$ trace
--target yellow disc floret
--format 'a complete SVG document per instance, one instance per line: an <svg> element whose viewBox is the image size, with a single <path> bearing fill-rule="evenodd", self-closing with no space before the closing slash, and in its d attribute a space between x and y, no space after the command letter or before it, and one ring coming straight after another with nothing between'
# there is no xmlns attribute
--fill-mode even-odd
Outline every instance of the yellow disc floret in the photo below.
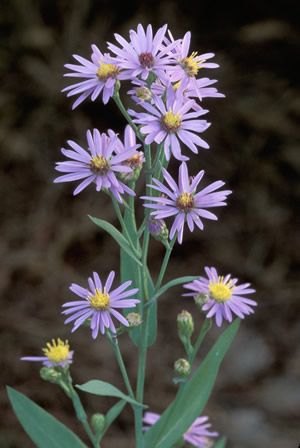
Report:
<svg viewBox="0 0 300 448"><path fill-rule="evenodd" d="M232 294L234 287L234 286L231 279L226 282L225 283L224 278L223 276L219 276L217 282L211 281L209 283L209 290L211 298L217 301L218 302L225 302L229 300L232 296Z"/></svg>
<svg viewBox="0 0 300 448"><path fill-rule="evenodd" d="M194 206L194 198L192 193L188 193L184 192L185 193L181 193L177 199L176 204L179 209L183 211L187 211L191 210Z"/></svg>
<svg viewBox="0 0 300 448"><path fill-rule="evenodd" d="M181 115L179 114L175 114L171 111L169 111L163 116L162 121L165 127L168 131L174 132L180 127L181 123Z"/></svg>
<svg viewBox="0 0 300 448"><path fill-rule="evenodd" d="M96 291L94 295L89 298L90 303L92 307L98 311L101 310L105 310L109 307L110 299L110 295L105 292L106 291L102 292L98 289L96 289Z"/></svg>
<svg viewBox="0 0 300 448"><path fill-rule="evenodd" d="M193 53L189 56L185 58L180 61L180 64L187 74L188 76L193 77L197 76L198 72L200 68L200 61L197 61L196 56L197 58L197 52L191 52Z"/></svg>
<svg viewBox="0 0 300 448"><path fill-rule="evenodd" d="M93 157L90 162L90 168L94 173L99 174L105 174L108 172L109 168L109 164L107 160L104 156L98 156L100 155Z"/></svg>
<svg viewBox="0 0 300 448"><path fill-rule="evenodd" d="M118 75L119 71L118 67L116 65L109 63L101 63L98 70L97 71L97 75L100 80L104 81L111 77L111 78L115 78Z"/></svg>
<svg viewBox="0 0 300 448"><path fill-rule="evenodd" d="M49 342L47 343L45 348L43 348L43 351L48 360L54 363L60 363L67 360L70 353L70 347L67 339L64 343L60 338L56 339L58 340L52 339L51 343Z"/></svg>

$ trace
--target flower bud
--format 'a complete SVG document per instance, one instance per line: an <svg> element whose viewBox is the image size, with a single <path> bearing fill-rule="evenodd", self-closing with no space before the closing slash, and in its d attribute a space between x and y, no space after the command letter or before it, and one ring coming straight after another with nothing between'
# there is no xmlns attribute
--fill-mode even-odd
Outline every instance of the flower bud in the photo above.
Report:
<svg viewBox="0 0 300 448"><path fill-rule="evenodd" d="M104 430L106 425L106 419L104 415L100 413L96 413L92 415L91 420L91 425L96 434L97 435L101 434Z"/></svg>
<svg viewBox="0 0 300 448"><path fill-rule="evenodd" d="M152 93L150 89L146 86L136 87L135 91L137 98L138 98L143 101L150 101L152 97Z"/></svg>
<svg viewBox="0 0 300 448"><path fill-rule="evenodd" d="M188 312L188 311L184 310L178 314L177 319L178 332L180 339L190 339L194 331L194 323L192 315Z"/></svg>
<svg viewBox="0 0 300 448"><path fill-rule="evenodd" d="M48 381L52 383L57 384L62 380L62 373L56 370L55 368L51 367L42 367L40 370L40 376L43 380Z"/></svg>
<svg viewBox="0 0 300 448"><path fill-rule="evenodd" d="M132 169L132 171L128 173L120 173L120 179L126 182L133 181L135 182L139 178L144 161L145 161L143 152L141 151L135 154L135 155L128 159L123 162L124 165L127 166Z"/></svg>
<svg viewBox="0 0 300 448"><path fill-rule="evenodd" d="M147 224L150 234L156 239L164 242L168 240L169 232L164 220L159 219L149 218Z"/></svg>
<svg viewBox="0 0 300 448"><path fill-rule="evenodd" d="M174 362L174 369L176 374L182 377L184 377L188 376L191 372L191 366L189 362L186 359L182 358L181 358Z"/></svg>
<svg viewBox="0 0 300 448"><path fill-rule="evenodd" d="M128 322L130 327L135 327L139 326L142 322L141 316L140 314L135 312L132 312L127 314L126 318Z"/></svg>
<svg viewBox="0 0 300 448"><path fill-rule="evenodd" d="M206 293L198 293L200 294L196 294L194 297L195 304L199 307L202 308L203 305L208 302L209 299L209 295Z"/></svg>

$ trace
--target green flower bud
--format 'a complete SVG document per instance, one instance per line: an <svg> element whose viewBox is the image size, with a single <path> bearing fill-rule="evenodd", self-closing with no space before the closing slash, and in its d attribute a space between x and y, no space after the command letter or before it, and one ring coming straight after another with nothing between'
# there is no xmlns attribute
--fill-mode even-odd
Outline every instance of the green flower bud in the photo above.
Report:
<svg viewBox="0 0 300 448"><path fill-rule="evenodd" d="M198 307L202 308L203 305L208 302L209 298L209 295L205 293L200 293L194 296L194 298L195 303Z"/></svg>
<svg viewBox="0 0 300 448"><path fill-rule="evenodd" d="M149 218L147 224L147 226L151 235L157 240L164 242L168 241L169 232L166 224L164 220L160 219Z"/></svg>
<svg viewBox="0 0 300 448"><path fill-rule="evenodd" d="M191 372L191 366L189 362L185 359L183 358L181 358L176 361L175 360L174 367L175 373L181 377L185 377L189 375Z"/></svg>
<svg viewBox="0 0 300 448"><path fill-rule="evenodd" d="M62 379L62 373L52 367L42 367L40 370L40 376L43 380L56 384L60 383L60 382Z"/></svg>
<svg viewBox="0 0 300 448"><path fill-rule="evenodd" d="M194 323L192 315L191 315L188 311L184 310L182 312L178 314L177 319L178 333L181 340L183 339L186 340L186 339L190 339L194 331Z"/></svg>
<svg viewBox="0 0 300 448"><path fill-rule="evenodd" d="M127 314L126 318L128 322L130 327L136 327L142 324L142 319L140 314L135 312L130 312L132 313Z"/></svg>
<svg viewBox="0 0 300 448"><path fill-rule="evenodd" d="M124 161L123 164L124 165L132 169L132 171L128 173L120 173L119 178L125 182L129 182L131 181L135 182L139 178L144 161L144 157L143 152L140 151L130 158Z"/></svg>
<svg viewBox="0 0 300 448"><path fill-rule="evenodd" d="M106 419L104 415L100 413L96 413L92 415L91 420L91 425L96 434L97 435L101 434L104 431L106 423Z"/></svg>
<svg viewBox="0 0 300 448"><path fill-rule="evenodd" d="M137 87L135 90L136 95L140 100L145 101L150 101L152 97L152 93L150 89L148 87L142 86L141 87Z"/></svg>

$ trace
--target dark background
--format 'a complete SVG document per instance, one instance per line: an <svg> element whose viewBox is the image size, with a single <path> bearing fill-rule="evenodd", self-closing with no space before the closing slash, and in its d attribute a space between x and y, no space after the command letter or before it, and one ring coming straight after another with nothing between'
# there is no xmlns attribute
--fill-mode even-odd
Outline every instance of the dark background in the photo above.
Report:
<svg viewBox="0 0 300 448"><path fill-rule="evenodd" d="M210 415L214 429L229 436L229 448L292 448L298 446L300 405L299 301L296 270L296 202L299 189L297 177L299 171L298 138L300 102L296 83L299 78L296 63L300 40L297 28L297 3L290 1L266 2L259 0L241 2L238 8L234 2L153 1L149 2L127 1L123 4L109 1L2 1L0 17L1 25L0 69L2 78L0 134L1 148L1 237L0 241L1 269L0 279L1 301L0 365L4 383L22 391L84 436L76 423L70 403L61 390L39 379L39 366L19 361L20 356L39 354L46 341L53 337L69 338L76 352L72 375L78 384L97 376L123 388L112 353L103 337L92 342L89 331L83 329L71 336L60 315L60 305L71 297L67 289L71 282L83 283L93 269L105 276L112 268L118 270L118 249L115 243L88 220L87 213L98 216L117 224L109 201L91 187L74 199L72 195L73 185L53 185L54 161L61 160L60 147L70 138L85 143L85 129L95 126L104 131L109 127L121 132L124 123L114 104L88 101L71 113L71 101L59 92L68 82L62 78L64 63L71 62L72 52L90 57L90 43L96 43L103 51L107 40L113 40L113 32L119 32L127 38L129 29L140 23L152 23L156 28L167 22L176 38L192 30L192 49L201 52L215 51L221 69L202 72L204 76L219 79L218 89L226 94L226 99L209 99L203 104L210 109L209 119L214 124L204 135L212 147L192 159L194 173L204 168L210 181L223 178L234 191L227 208L218 211L219 223L207 222L204 232L185 233L184 244L175 250L167 276L201 274L204 265L215 265L224 273L231 272L242 280L251 282L256 286L259 305L255 315L246 319L224 364L213 394L204 413ZM176 389L172 382L172 363L184 354L176 335L176 315L183 308L190 309L199 325L202 318L191 301L181 298L180 287L161 298L159 313L159 339L149 353L146 399L153 411L161 412L174 395ZM0 446L4 448L30 448L32 444L18 424L1 389L2 410ZM104 439L103 447L133 447L131 410L127 408ZM135 375L136 351L125 335L121 343L131 375ZM114 401L82 396L89 413L106 410ZM162 246L154 241L149 262L153 272L157 272L163 251ZM208 338L209 345L219 333L215 329Z"/></svg>

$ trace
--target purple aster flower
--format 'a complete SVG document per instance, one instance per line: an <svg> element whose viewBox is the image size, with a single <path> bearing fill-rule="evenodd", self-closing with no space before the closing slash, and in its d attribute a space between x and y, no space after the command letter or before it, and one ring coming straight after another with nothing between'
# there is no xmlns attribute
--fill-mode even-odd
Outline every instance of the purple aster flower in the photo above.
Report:
<svg viewBox="0 0 300 448"><path fill-rule="evenodd" d="M160 97L154 97L154 106L146 102L141 105L147 112L141 113L130 110L129 113L136 118L133 121L141 125L140 131L146 135L145 140L145 144L150 144L154 141L158 144L164 143L164 152L168 161L170 158L170 152L172 152L175 158L179 160L188 160L188 157L182 155L179 140L185 144L193 153L198 153L197 145L203 148L209 148L208 144L196 134L204 131L211 125L205 120L201 120L195 119L208 112L207 110L201 109L197 111L189 112L195 104L195 100L187 100L182 93L182 89L178 88L175 92L172 86L169 86L166 94L166 105Z"/></svg>
<svg viewBox="0 0 300 448"><path fill-rule="evenodd" d="M21 360L25 361L38 362L42 362L43 365L47 367L66 367L72 363L73 359L73 355L74 351L70 351L70 347L68 341L63 342L60 338L56 339L58 340L52 339L52 341L47 343L45 348L43 348L44 356L32 356L22 357Z"/></svg>
<svg viewBox="0 0 300 448"><path fill-rule="evenodd" d="M88 319L90 319L90 327L92 331L93 340L97 338L99 331L104 334L107 327L112 333L116 333L116 329L112 319L114 317L125 326L129 326L128 322L122 314L117 309L136 307L134 306L140 301L136 299L126 299L138 293L138 289L125 290L132 284L132 281L128 281L122 284L117 288L111 291L112 284L116 273L112 270L103 286L98 274L94 271L93 278L88 278L88 283L89 289L84 288L76 284L72 284L69 289L83 300L72 301L63 304L63 308L67 308L61 313L65 315L71 315L65 320L65 324L74 322L72 333L76 330Z"/></svg>
<svg viewBox="0 0 300 448"><path fill-rule="evenodd" d="M254 310L250 307L257 306L257 302L246 297L244 297L255 292L255 290L249 287L249 283L238 285L237 284L238 279L232 278L230 274L223 276L219 276L216 269L213 267L205 267L205 270L207 277L200 277L199 279L184 285L185 288L191 290L192 292L184 294L186 296L191 296L195 297L201 294L205 295L207 298L201 309L206 312L206 317L210 318L214 316L218 328L222 325L223 319L231 322L234 314L242 319L247 315L254 313Z"/></svg>
<svg viewBox="0 0 300 448"><path fill-rule="evenodd" d="M167 68L172 82L183 80L193 84L199 98L201 100L201 90L198 88L196 80L199 70L203 68L216 68L220 66L215 63L205 62L214 57L214 53L207 53L198 55L198 52L192 52L189 56L189 51L191 39L191 33L187 32L184 36L183 39L178 41L172 52L176 65ZM170 40L166 40L167 43L175 42L172 36L169 32Z"/></svg>
<svg viewBox="0 0 300 448"><path fill-rule="evenodd" d="M175 41L166 46L162 44L167 30L167 24L160 28L153 37L152 25L148 25L146 31L140 23L136 30L129 30L130 42L126 41L120 34L114 34L116 40L121 46L121 48L111 43L108 43L109 50L116 55L117 64L124 70L123 74L125 79L133 79L139 76L143 79L147 79L150 72L154 73L157 77L162 78L166 77L165 71L171 62L170 51L176 45Z"/></svg>
<svg viewBox="0 0 300 448"><path fill-rule="evenodd" d="M170 240L177 234L178 242L182 244L184 225L187 222L190 231L193 232L195 225L202 230L204 229L202 218L213 220L218 220L216 215L207 210L208 208L225 206L227 197L232 192L228 190L217 191L225 184L221 181L216 181L198 192L196 192L198 186L204 174L203 170L197 174L194 178L190 179L188 173L187 165L184 161L179 168L178 185L167 171L163 168L163 177L169 186L165 186L158 180L153 178L153 185L148 185L153 189L161 193L163 196L145 196L141 198L155 202L143 204L145 207L150 208L155 210L150 214L157 219L164 219L173 216L175 216L170 232Z"/></svg>
<svg viewBox="0 0 300 448"><path fill-rule="evenodd" d="M152 89L154 84L153 82L151 86L148 85L146 81L138 79L135 79L131 81L131 82L133 86L132 87L126 94L130 95L134 102L138 103L136 104L141 104L145 101L153 102L152 101L153 94Z"/></svg>
<svg viewBox="0 0 300 448"><path fill-rule="evenodd" d="M81 180L82 181L74 191L74 195L78 194L90 184L95 182L97 191L104 189L111 191L118 201L122 202L121 194L127 193L130 195L136 195L133 191L116 177L121 173L131 173L132 169L128 166L124 166L124 161L133 157L137 154L136 145L131 148L125 149L120 153L114 154L115 148L118 144L118 137L113 133L109 136L104 133L100 134L98 130L94 128L93 134L87 130L87 136L88 150L86 150L73 141L69 140L68 143L72 149L61 148L62 154L72 160L57 163L55 169L60 172L69 173L58 177L53 181L57 183L75 181Z"/></svg>
<svg viewBox="0 0 300 448"><path fill-rule="evenodd" d="M219 433L210 431L211 424L207 422L210 419L206 416L202 416L197 418L188 430L184 433L183 437L184 441L196 447L201 448L208 448L212 447L213 443L212 438L218 437ZM151 412L146 412L144 415L143 421L145 425L144 429L147 430L152 426L159 420L160 416L159 414Z"/></svg>
<svg viewBox="0 0 300 448"><path fill-rule="evenodd" d="M124 79L116 62L109 54L102 54L96 45L92 45L91 61L84 58L78 55L72 55L79 63L79 65L73 64L67 64L64 66L72 72L64 74L65 77L83 78L84 80L71 85L63 89L62 92L68 92L67 97L79 95L72 107L73 110L88 97L91 96L91 100L94 102L102 91L102 95L103 103L106 104L114 93L115 84L118 79Z"/></svg>

